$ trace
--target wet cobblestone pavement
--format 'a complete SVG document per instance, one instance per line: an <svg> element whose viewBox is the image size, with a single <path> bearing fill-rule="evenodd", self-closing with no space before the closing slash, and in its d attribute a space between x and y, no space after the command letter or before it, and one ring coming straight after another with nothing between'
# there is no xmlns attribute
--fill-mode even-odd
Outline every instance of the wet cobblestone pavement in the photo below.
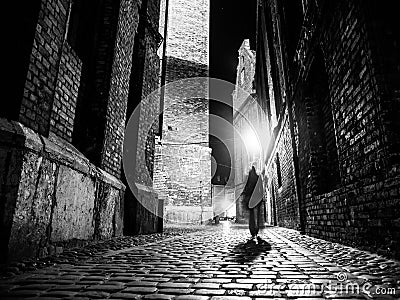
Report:
<svg viewBox="0 0 400 300"><path fill-rule="evenodd" d="M44 258L27 260L22 262L15 262L5 265L0 265L0 280L12 277L24 272L51 266L56 264L67 263L76 263L87 260L88 258L101 257L111 251L119 250L136 246L146 244L168 238L175 237L203 230L211 229L210 226L198 226L194 225L188 226L176 226L172 225L164 229L163 233L157 233L133 236L117 237L109 240L93 242L81 247L75 247L54 255L50 255ZM58 249L54 248L52 251L56 253Z"/></svg>
<svg viewBox="0 0 400 300"><path fill-rule="evenodd" d="M23 299L200 299L224 300L273 299L400 299L400 263L376 255L340 245L300 235L294 231L281 228L265 228L261 236L264 241L258 244L247 242L248 232L246 227L224 222L221 226L166 236L151 235L139 242L134 242L132 238L122 238L109 242L100 244L91 252L84 248L73 253L66 252L59 256L52 258L52 265L23 273L12 278L2 280L0 286L0 299Z"/></svg>

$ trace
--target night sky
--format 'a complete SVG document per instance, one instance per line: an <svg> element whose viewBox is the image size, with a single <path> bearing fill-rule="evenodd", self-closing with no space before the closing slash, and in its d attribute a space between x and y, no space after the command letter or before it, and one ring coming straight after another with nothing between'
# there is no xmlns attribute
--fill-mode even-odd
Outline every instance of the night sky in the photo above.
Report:
<svg viewBox="0 0 400 300"><path fill-rule="evenodd" d="M236 70L238 62L238 50L244 39L250 39L253 48L255 41L256 19L256 6L257 0L211 0L210 31L210 77L225 80L235 84L236 78ZM210 146L213 150L213 157L217 160L218 168L212 181L215 184L226 184L224 178L233 179L230 175L230 163L229 152L216 137L210 136ZM232 108L222 104L211 101L210 102L210 114L220 116L232 122ZM226 139L226 143L231 143L230 148L233 149L232 145L233 131L228 131L223 138ZM232 101L231 95L232 91L227 91L225 97ZM210 122L210 130L212 132L213 122ZM221 181L216 181L219 174Z"/></svg>

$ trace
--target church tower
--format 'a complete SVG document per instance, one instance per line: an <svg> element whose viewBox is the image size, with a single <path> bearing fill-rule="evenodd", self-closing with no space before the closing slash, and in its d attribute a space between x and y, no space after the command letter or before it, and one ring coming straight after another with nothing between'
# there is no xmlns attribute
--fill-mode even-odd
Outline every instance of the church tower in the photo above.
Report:
<svg viewBox="0 0 400 300"><path fill-rule="evenodd" d="M161 83L167 85L163 99L162 135L156 146L154 182L154 187L159 197L164 203L164 222L202 223L213 218L211 202L211 150L209 146L209 113L208 84L204 84L204 79L200 85L194 84L178 84L174 86L174 82L189 78L202 77L206 78L209 74L209 29L210 7L209 0L163 0L161 6L160 31L165 40L165 48L161 47L160 54L164 71L161 75Z"/></svg>

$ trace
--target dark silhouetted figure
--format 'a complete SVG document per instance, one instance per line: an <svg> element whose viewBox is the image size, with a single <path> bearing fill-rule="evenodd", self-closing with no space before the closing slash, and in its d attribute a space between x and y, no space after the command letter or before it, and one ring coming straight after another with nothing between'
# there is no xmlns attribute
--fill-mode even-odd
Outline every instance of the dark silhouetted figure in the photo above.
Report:
<svg viewBox="0 0 400 300"><path fill-rule="evenodd" d="M254 164L248 174L247 181L242 194L244 198L244 204L248 207L249 211L249 227L251 235L251 239L257 243L261 241L261 239L258 235L260 227L260 223L262 222L261 209L261 202L263 198L263 186L261 177L257 174Z"/></svg>

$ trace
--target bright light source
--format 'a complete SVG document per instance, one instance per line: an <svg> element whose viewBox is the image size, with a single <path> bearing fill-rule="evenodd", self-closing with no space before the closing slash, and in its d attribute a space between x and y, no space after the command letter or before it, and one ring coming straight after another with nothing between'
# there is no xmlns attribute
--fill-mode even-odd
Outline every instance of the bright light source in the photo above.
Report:
<svg viewBox="0 0 400 300"><path fill-rule="evenodd" d="M248 151L253 154L258 154L261 150L261 145L260 141L258 137L252 128L248 128L243 137L244 138L244 142Z"/></svg>

